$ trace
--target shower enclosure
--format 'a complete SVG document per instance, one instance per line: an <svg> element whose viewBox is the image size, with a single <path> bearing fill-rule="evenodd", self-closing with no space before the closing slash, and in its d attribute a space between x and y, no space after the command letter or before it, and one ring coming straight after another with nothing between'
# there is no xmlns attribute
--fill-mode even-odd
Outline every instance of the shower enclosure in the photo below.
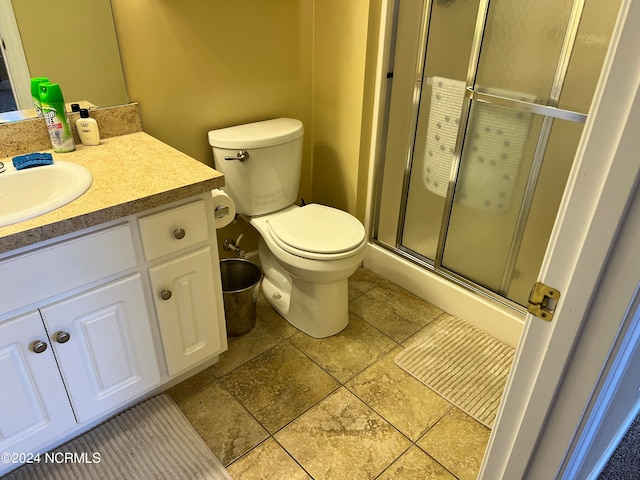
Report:
<svg viewBox="0 0 640 480"><path fill-rule="evenodd" d="M374 223L374 242L452 281L521 311L539 271L607 50L619 8L619 1L559 0L401 0L395 0L388 78L387 113Z"/></svg>

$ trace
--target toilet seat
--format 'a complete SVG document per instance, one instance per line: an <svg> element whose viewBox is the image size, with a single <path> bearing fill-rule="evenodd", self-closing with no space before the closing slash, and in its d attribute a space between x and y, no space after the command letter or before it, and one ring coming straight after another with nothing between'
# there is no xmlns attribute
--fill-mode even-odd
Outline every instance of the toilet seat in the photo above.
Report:
<svg viewBox="0 0 640 480"><path fill-rule="evenodd" d="M318 204L309 204L300 208L296 208L271 218L266 222L272 237L278 246L289 253L306 258L313 259L328 260L344 258L352 255L354 251L365 241L365 231L363 225L354 217L344 211Z"/></svg>

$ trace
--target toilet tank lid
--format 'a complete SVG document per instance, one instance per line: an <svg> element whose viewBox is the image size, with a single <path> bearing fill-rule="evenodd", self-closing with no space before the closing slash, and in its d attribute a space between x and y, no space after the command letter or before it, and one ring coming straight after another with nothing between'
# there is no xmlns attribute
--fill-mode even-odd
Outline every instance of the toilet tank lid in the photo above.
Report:
<svg viewBox="0 0 640 480"><path fill-rule="evenodd" d="M304 131L302 122L296 119L288 118L279 118L270 120L251 123L209 131L208 134L209 143L212 147L234 149L248 149L274 146L289 142L302 136Z"/></svg>

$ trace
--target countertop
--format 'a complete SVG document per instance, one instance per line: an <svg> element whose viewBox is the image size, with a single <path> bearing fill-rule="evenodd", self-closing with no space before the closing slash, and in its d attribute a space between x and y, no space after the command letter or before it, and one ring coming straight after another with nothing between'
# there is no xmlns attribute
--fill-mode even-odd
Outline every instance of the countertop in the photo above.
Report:
<svg viewBox="0 0 640 480"><path fill-rule="evenodd" d="M77 146L74 152L61 154L53 153L54 161L65 161L79 164L89 169L94 178L90 189L77 199L53 211L26 221L0 228L0 253L2 253L86 228L218 188L224 185L223 175L210 167L142 132L102 139L99 146ZM10 157L0 161L10 163Z"/></svg>

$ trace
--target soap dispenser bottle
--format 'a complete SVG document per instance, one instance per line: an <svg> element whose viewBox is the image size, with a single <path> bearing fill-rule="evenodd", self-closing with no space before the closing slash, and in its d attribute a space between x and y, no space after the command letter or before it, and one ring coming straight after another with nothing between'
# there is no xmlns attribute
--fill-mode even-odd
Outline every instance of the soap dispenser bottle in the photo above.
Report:
<svg viewBox="0 0 640 480"><path fill-rule="evenodd" d="M79 109L80 117L76 122L76 128L80 139L83 145L88 146L100 145L100 136L97 121L89 116L88 109Z"/></svg>

